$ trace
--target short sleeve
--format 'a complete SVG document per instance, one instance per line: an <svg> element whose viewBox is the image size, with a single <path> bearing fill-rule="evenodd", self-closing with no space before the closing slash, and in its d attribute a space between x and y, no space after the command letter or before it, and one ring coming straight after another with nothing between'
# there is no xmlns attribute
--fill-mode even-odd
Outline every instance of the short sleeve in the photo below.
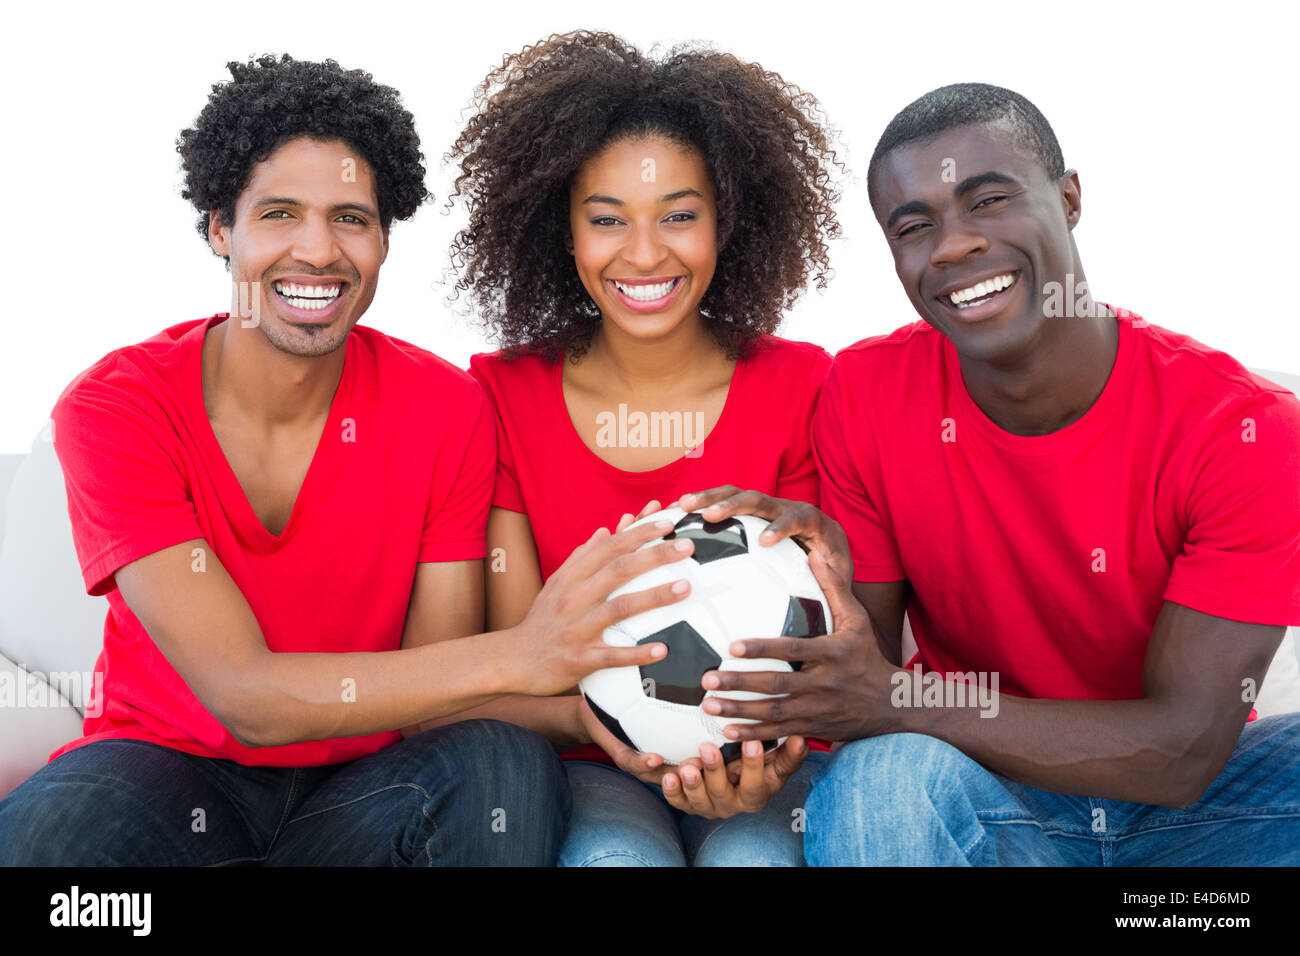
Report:
<svg viewBox="0 0 1300 956"><path fill-rule="evenodd" d="M204 537L179 455L179 436L159 407L149 408L132 390L85 377L62 395L51 414L54 449L63 473L74 543L87 592L98 597L116 589L114 574L122 566L172 545Z"/></svg>
<svg viewBox="0 0 1300 956"><path fill-rule="evenodd" d="M1211 615L1248 623L1300 626L1300 403L1290 394L1268 392L1248 404L1242 404L1216 424L1192 467L1187 502L1188 530L1182 552L1175 560L1163 598Z"/></svg>
<svg viewBox="0 0 1300 956"><path fill-rule="evenodd" d="M448 438L435 463L435 468L453 476L449 489L445 482L436 480L431 484L434 490L428 505L418 561L422 563L471 560L485 557L487 520L492 501L494 472L496 467L496 436L491 407L481 388L475 381L463 406L464 427Z"/></svg>
<svg viewBox="0 0 1300 956"><path fill-rule="evenodd" d="M500 406L504 398L498 394L495 379L486 372L479 356L473 356L469 371L480 383L486 393L493 411L493 426L496 435L497 457L492 506L520 513L526 512L512 450Z"/></svg>
<svg viewBox="0 0 1300 956"><path fill-rule="evenodd" d="M795 420L790 443L781 458L782 472L778 477L775 493L776 497L818 505L820 501L820 484L817 465L812 452L811 437L812 419L819 400L822 387L832 363L831 355L819 349L805 384L802 399L795 407Z"/></svg>
<svg viewBox="0 0 1300 956"><path fill-rule="evenodd" d="M860 467L869 467L876 453L870 423L865 414L858 416L848 414L849 409L859 410L868 407L868 402L846 402L843 380L845 370L842 362L837 359L824 384L812 425L811 446L820 479L820 505L824 513L844 526L854 564L854 580L864 582L882 582L906 579L895 539L871 500L861 475ZM851 454L850 441L858 447L860 466Z"/></svg>

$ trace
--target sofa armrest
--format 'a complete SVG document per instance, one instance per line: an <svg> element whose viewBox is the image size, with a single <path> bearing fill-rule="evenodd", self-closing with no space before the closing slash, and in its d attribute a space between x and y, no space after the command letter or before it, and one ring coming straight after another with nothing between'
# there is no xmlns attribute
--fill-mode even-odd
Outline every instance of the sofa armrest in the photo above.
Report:
<svg viewBox="0 0 1300 956"><path fill-rule="evenodd" d="M0 653L0 679L6 686L0 687L0 800L48 762L49 754L63 745L82 736L83 719L77 709L38 674L30 672Z"/></svg>

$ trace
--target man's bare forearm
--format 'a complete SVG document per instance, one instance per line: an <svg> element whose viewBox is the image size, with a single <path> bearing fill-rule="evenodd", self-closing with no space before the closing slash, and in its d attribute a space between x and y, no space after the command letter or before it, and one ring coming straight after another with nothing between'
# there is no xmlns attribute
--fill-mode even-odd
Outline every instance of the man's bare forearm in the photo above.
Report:
<svg viewBox="0 0 1300 956"><path fill-rule="evenodd" d="M275 746L303 741L358 736L399 729L472 708L519 689L519 679L506 646L510 632L496 632L386 652L320 653L259 653L244 667L234 699L239 714L224 722L246 746Z"/></svg>
<svg viewBox="0 0 1300 956"><path fill-rule="evenodd" d="M1246 718L1248 706L1235 719L1234 728L1209 728L1203 734L1189 734L1187 720L1163 702L1149 699L1112 701L1054 700L999 696L995 716L984 717L979 706L938 706L896 707L890 731L923 733L946 741L992 771L1022 783L1044 790L1174 807L1193 804L1224 763L1215 756L1222 751L1225 736L1234 740Z"/></svg>

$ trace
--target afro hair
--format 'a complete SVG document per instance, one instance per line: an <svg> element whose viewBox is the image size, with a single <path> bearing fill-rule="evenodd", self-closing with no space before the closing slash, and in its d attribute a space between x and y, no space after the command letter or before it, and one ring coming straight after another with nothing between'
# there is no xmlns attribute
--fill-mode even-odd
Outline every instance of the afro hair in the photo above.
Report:
<svg viewBox="0 0 1300 956"><path fill-rule="evenodd" d="M717 205L718 255L714 277L700 303L701 314L714 337L732 358L744 354L761 335L771 333L811 279L823 289L829 272L827 238L840 235L834 205L839 196L830 166L842 168L815 98L775 73L731 55L692 45L677 46L656 60L612 34L581 31L551 37L506 58L476 87L471 118L445 158L460 162L451 202L464 201L470 220L451 245L452 270L459 274L451 297L470 291L486 330L510 353L529 350L553 360L567 352L574 361L585 352L602 319L568 254L570 183L584 162L615 142L654 134L698 151L712 176Z"/></svg>
<svg viewBox="0 0 1300 956"><path fill-rule="evenodd" d="M380 222L386 230L394 219L409 220L427 198L423 157L411 114L403 107L396 89L374 82L371 75L359 70L345 70L330 58L322 62L298 61L285 54L278 59L270 54L246 63L228 62L232 80L215 86L193 127L180 132L177 144L184 175L182 194L200 213L195 227L207 242L209 211L216 211L222 223L233 224L237 199L249 180L253 168L289 140L304 136L319 140L341 140L367 161L375 176Z"/></svg>

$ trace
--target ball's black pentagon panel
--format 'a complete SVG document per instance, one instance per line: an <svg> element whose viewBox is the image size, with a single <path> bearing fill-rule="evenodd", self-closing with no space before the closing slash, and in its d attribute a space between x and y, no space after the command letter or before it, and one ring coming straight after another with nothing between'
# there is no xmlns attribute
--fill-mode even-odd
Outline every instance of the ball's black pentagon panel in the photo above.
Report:
<svg viewBox="0 0 1300 956"><path fill-rule="evenodd" d="M826 635L826 621L822 604L817 600L798 597L790 597L784 624L780 636L810 637Z"/></svg>
<svg viewBox="0 0 1300 956"><path fill-rule="evenodd" d="M721 522L708 522L698 512L688 514L677 522L673 530L666 535L665 539L682 537L695 541L695 549L692 557L697 563L704 564L725 558L748 554L748 541L743 524L735 518L729 518Z"/></svg>
<svg viewBox="0 0 1300 956"><path fill-rule="evenodd" d="M584 694L584 698L597 718L612 734L629 747L635 750L636 747L621 726L618 721L601 708L588 696Z"/></svg>
<svg viewBox="0 0 1300 956"><path fill-rule="evenodd" d="M813 599L790 597L781 636L809 637L825 635L827 630L824 611L820 602ZM802 661L791 662L792 670L801 671Z"/></svg>
<svg viewBox="0 0 1300 956"><path fill-rule="evenodd" d="M667 645L668 653L662 660L640 668L641 678L653 681L649 695L658 700L695 706L701 703L705 693L699 682L706 671L717 669L721 664L721 658L701 635L689 623L682 621L649 635L637 641L638 645L661 642Z"/></svg>
<svg viewBox="0 0 1300 956"><path fill-rule="evenodd" d="M733 741L723 745L720 749L724 763L729 763L742 757L741 743L737 741ZM773 740L762 740L764 753L771 753L777 746L779 741Z"/></svg>

